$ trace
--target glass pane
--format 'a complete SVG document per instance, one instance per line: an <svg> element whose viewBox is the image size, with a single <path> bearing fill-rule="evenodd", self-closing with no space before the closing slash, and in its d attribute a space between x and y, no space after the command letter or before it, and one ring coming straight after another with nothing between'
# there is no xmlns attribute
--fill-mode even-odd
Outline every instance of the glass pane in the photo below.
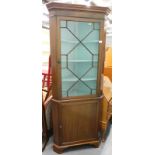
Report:
<svg viewBox="0 0 155 155"><path fill-rule="evenodd" d="M67 56L65 55L61 55L61 66L64 70L67 66L67 62L66 59L67 61Z"/></svg>
<svg viewBox="0 0 155 155"><path fill-rule="evenodd" d="M61 71L62 75L62 81L66 81L69 80L67 81L71 80L74 81L79 79L71 72L67 69L62 69L62 73Z"/></svg>
<svg viewBox="0 0 155 155"><path fill-rule="evenodd" d="M68 62L68 69L74 73L74 75L78 77L79 78L80 78L84 75L85 75L86 72L89 71L89 70L92 66L92 62L87 62L81 61L83 62Z"/></svg>
<svg viewBox="0 0 155 155"><path fill-rule="evenodd" d="M61 64L62 72L61 70L62 82L61 80L62 86L62 95L63 97L70 96L76 96L89 95L96 94L97 69L98 65L99 35L99 23L84 22L70 21L61 21L60 25L61 39Z"/></svg>
<svg viewBox="0 0 155 155"><path fill-rule="evenodd" d="M62 88L63 94L64 92L67 96L67 93L68 89L72 87L72 84L73 86L76 82L77 84L78 78L71 73L73 72L71 72L67 69L62 69Z"/></svg>
<svg viewBox="0 0 155 155"><path fill-rule="evenodd" d="M90 78L82 78L82 80L88 87L92 89L96 89L96 79Z"/></svg>
<svg viewBox="0 0 155 155"><path fill-rule="evenodd" d="M92 89L92 94L96 94L96 89L94 89L93 91Z"/></svg>
<svg viewBox="0 0 155 155"><path fill-rule="evenodd" d="M61 21L61 28L64 27L66 27L66 21Z"/></svg>
<svg viewBox="0 0 155 155"><path fill-rule="evenodd" d="M86 50L88 49L86 48L81 44L78 45L78 46L69 53L69 61L72 60L80 60L78 61L83 60L87 60L92 61L92 53L88 51L90 50Z"/></svg>
<svg viewBox="0 0 155 155"><path fill-rule="evenodd" d="M84 75L82 79L95 79L96 81L97 77L97 69L98 68L94 67L90 69L88 73L87 71L87 73L85 76Z"/></svg>
<svg viewBox="0 0 155 155"><path fill-rule="evenodd" d="M69 96L75 96L86 95L91 94L91 90L83 83L80 81L78 83L73 86L75 87L72 87L69 91Z"/></svg>
<svg viewBox="0 0 155 155"><path fill-rule="evenodd" d="M87 38L83 40L83 44L94 54L97 54L98 53L98 49L99 37L99 30L94 30L91 34L87 36Z"/></svg>
<svg viewBox="0 0 155 155"><path fill-rule="evenodd" d="M79 44L70 54L69 52L68 59L68 68L74 72L79 79L83 74L84 76L85 72L89 70L92 66L92 54L90 54L88 50L84 48L86 47L82 46L82 44Z"/></svg>
<svg viewBox="0 0 155 155"><path fill-rule="evenodd" d="M61 52L62 54L66 54L71 50L72 50L75 45L77 45L77 44L79 41L65 28L61 28Z"/></svg>
<svg viewBox="0 0 155 155"><path fill-rule="evenodd" d="M93 67L98 67L98 55L93 55Z"/></svg>
<svg viewBox="0 0 155 155"><path fill-rule="evenodd" d="M94 29L99 29L99 23L94 23Z"/></svg>
<svg viewBox="0 0 155 155"><path fill-rule="evenodd" d="M85 22L79 22L71 21L67 21L67 27L71 32L73 34L80 40L81 40L85 37L92 31L93 31L93 23Z"/></svg>

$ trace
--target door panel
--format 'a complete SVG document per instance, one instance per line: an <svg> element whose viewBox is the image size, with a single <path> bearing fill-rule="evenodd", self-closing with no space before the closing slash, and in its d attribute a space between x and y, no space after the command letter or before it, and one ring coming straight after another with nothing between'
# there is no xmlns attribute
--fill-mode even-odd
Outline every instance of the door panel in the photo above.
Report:
<svg viewBox="0 0 155 155"><path fill-rule="evenodd" d="M98 128L98 101L84 101L80 100L82 101L76 102L70 101L70 103L66 103L61 106L61 123L62 129L61 133L62 135L63 143L72 143L76 141L82 141L92 139L94 139L98 137L98 132L97 134Z"/></svg>

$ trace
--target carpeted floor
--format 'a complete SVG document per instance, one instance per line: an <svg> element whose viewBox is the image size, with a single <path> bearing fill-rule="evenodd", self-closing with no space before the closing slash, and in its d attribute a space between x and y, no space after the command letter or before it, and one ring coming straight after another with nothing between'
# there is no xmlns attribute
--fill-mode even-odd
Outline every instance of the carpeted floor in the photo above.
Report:
<svg viewBox="0 0 155 155"><path fill-rule="evenodd" d="M109 129L107 133L107 138L105 142L106 143L101 143L99 148L95 148L91 146L88 145L75 147L66 149L63 154L64 155L112 155L112 128L110 124ZM59 155L53 151L52 148L53 140L51 137L43 153L41 154L44 155Z"/></svg>

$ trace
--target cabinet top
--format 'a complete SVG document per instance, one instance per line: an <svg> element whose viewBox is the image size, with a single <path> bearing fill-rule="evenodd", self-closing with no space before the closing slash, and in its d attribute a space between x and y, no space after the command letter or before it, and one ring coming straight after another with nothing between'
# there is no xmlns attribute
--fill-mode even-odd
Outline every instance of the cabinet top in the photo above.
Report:
<svg viewBox="0 0 155 155"><path fill-rule="evenodd" d="M64 10L79 11L87 12L100 13L105 13L103 14L108 15L110 11L111 10L107 7L90 6L75 4L71 4L59 3L51 2L47 4L46 5L49 11L56 10Z"/></svg>

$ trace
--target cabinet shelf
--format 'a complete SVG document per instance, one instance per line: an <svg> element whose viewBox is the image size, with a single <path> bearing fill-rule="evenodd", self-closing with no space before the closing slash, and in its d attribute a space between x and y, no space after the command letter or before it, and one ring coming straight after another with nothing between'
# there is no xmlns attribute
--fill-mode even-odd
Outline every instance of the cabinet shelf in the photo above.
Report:
<svg viewBox="0 0 155 155"><path fill-rule="evenodd" d="M63 79L62 82L74 82L79 80L75 78L69 78L67 79ZM94 78L83 78L80 80L85 81L96 81L98 79Z"/></svg>
<svg viewBox="0 0 155 155"><path fill-rule="evenodd" d="M67 40L61 40L61 42L67 43L71 43L74 44L72 43L76 44L80 41Z"/></svg>
<svg viewBox="0 0 155 155"><path fill-rule="evenodd" d="M89 41L83 41L83 43L99 43L99 40L91 40Z"/></svg>
<svg viewBox="0 0 155 155"><path fill-rule="evenodd" d="M98 79L94 78L82 78L82 81L96 81Z"/></svg>
<svg viewBox="0 0 155 155"><path fill-rule="evenodd" d="M75 63L84 62L82 63L91 62L99 62L96 60L69 60L68 63L71 62L71 63ZM67 61L63 61L61 62L65 62Z"/></svg>
<svg viewBox="0 0 155 155"><path fill-rule="evenodd" d="M67 40L61 40L61 42L68 43L77 43L75 44L79 43L79 41ZM89 41L83 41L83 43L99 43L99 40L91 40Z"/></svg>

